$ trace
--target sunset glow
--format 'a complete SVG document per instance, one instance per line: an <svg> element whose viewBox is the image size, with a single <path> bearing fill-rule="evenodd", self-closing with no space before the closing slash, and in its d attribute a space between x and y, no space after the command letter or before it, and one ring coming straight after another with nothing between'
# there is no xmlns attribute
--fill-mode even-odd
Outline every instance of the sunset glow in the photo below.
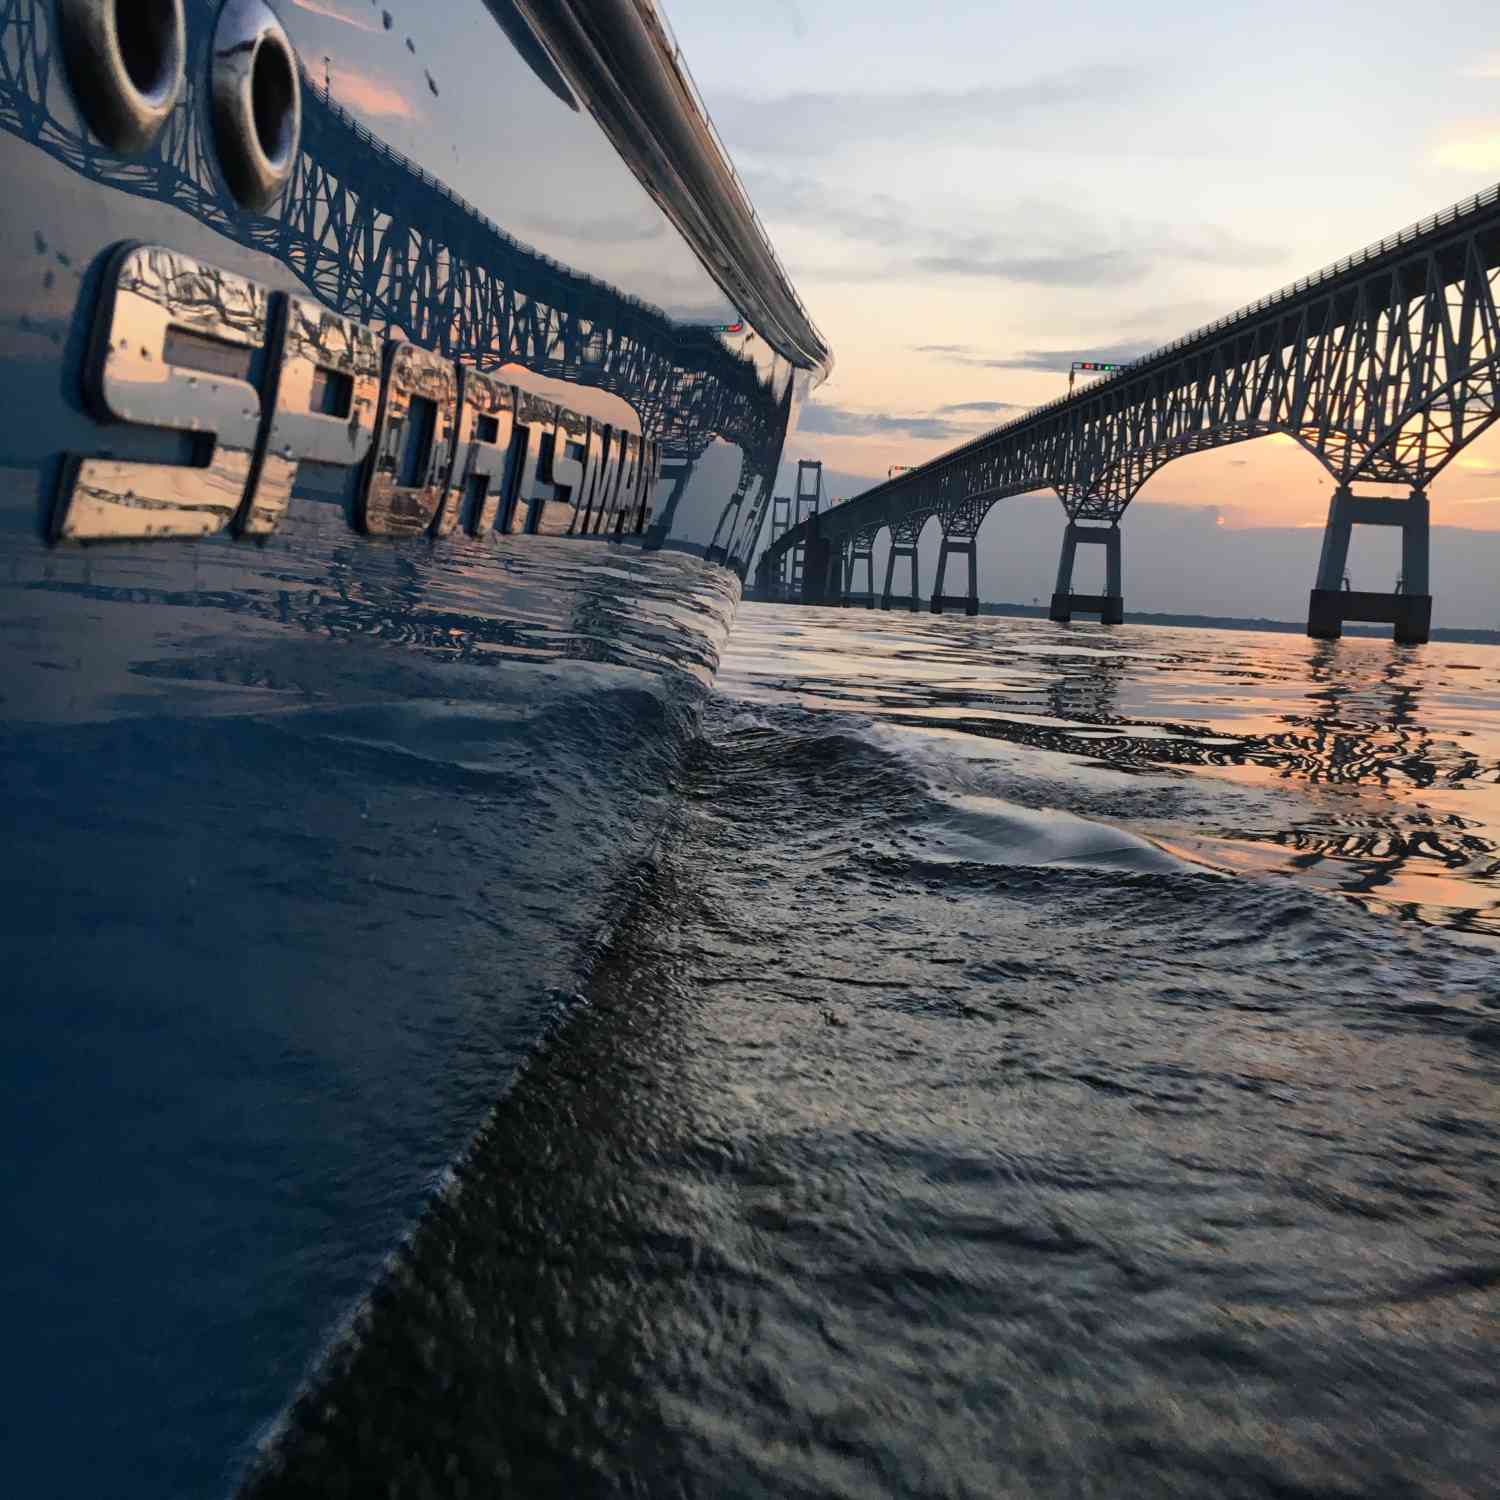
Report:
<svg viewBox="0 0 1500 1500"><path fill-rule="evenodd" d="M1004 9L918 13L889 2L751 5L729 16L712 0L676 0L672 17L710 107L795 282L838 354L834 376L807 407L790 456L815 456L845 475L883 478L892 464L914 464L1067 392L1071 360L1129 361L1500 179L1500 52L1471 53L1486 7L1464 3L1432 13L1419 57L1389 46L1367 8L1337 1L1313 14L1287 0L1202 13L1154 0L1147 16L1102 5L1016 18ZM1269 438L1171 462L1146 484L1143 500L1221 507L1226 527L1303 524L1326 511L1327 472L1290 438ZM1435 480L1433 519L1496 529L1500 437L1492 428ZM1299 35L1296 49L1266 47L1269 34ZM1316 140L1344 143L1322 156L1307 149Z"/></svg>
<svg viewBox="0 0 1500 1500"><path fill-rule="evenodd" d="M351 4L339 5L336 0L291 0L294 6L309 13L339 22L361 31L377 33L383 29L379 23L368 16L354 13Z"/></svg>
<svg viewBox="0 0 1500 1500"><path fill-rule="evenodd" d="M396 84L337 66L330 66L329 79L334 99L361 115L374 118L412 120L419 118L417 109Z"/></svg>
<svg viewBox="0 0 1500 1500"><path fill-rule="evenodd" d="M1500 172L1500 125L1490 126L1487 132L1470 138L1450 140L1437 147L1434 152L1434 161L1439 166L1468 173L1494 175Z"/></svg>

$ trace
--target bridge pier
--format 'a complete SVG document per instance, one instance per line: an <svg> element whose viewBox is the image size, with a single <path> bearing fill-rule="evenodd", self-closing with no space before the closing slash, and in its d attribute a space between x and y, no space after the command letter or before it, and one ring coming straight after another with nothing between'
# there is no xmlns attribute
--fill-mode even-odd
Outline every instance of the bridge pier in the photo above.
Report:
<svg viewBox="0 0 1500 1500"><path fill-rule="evenodd" d="M1106 527L1080 526L1070 520L1065 529L1055 589L1049 611L1049 619L1058 622L1069 622L1074 612L1098 613L1102 624L1123 624L1122 568L1120 531L1117 524ZM1105 545L1106 551L1106 587L1103 595L1076 594L1071 590L1077 546L1081 543Z"/></svg>
<svg viewBox="0 0 1500 1500"><path fill-rule="evenodd" d="M945 532L941 541L939 557L930 604L930 612L940 614L946 605L963 605L967 616L977 616L979 612L977 585L977 535L952 537ZM968 595L945 595L943 591L949 557L967 557L968 567ZM915 555L913 560L914 588L915 592Z"/></svg>
<svg viewBox="0 0 1500 1500"><path fill-rule="evenodd" d="M839 601L840 605L861 604L874 609L875 601L873 562L873 539L857 533L844 557L845 562L842 593ZM855 571L862 561L866 568L866 589L858 594L854 590Z"/></svg>
<svg viewBox="0 0 1500 1500"><path fill-rule="evenodd" d="M807 539L804 553L800 602L805 605L838 605L842 598L843 566L843 551L840 545L814 531Z"/></svg>
<svg viewBox="0 0 1500 1500"><path fill-rule="evenodd" d="M889 610L891 606L894 570L898 558L908 558L910 566L910 595L909 608L911 612L917 612L919 608L918 555L917 544L915 536L909 544L899 541L894 534L888 559L880 607L884 610Z"/></svg>
<svg viewBox="0 0 1500 1500"><path fill-rule="evenodd" d="M1344 622L1392 623L1395 642L1408 644L1424 643L1430 638L1431 602L1429 578L1429 504L1425 492L1414 489L1406 499L1354 494L1348 484L1338 486L1331 500L1315 585L1310 595L1307 635L1319 639L1339 639ZM1343 587L1352 530L1355 524L1392 525L1402 527L1402 574L1399 590L1388 593L1350 590Z"/></svg>

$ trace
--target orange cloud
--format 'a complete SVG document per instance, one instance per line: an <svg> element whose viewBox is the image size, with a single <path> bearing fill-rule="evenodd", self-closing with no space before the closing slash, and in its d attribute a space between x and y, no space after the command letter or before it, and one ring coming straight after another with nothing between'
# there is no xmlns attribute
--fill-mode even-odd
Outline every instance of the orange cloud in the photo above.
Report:
<svg viewBox="0 0 1500 1500"><path fill-rule="evenodd" d="M418 119L418 112L414 104L405 97L398 85L371 77L340 66L329 66L331 90L336 101L345 105L361 116L381 118Z"/></svg>
<svg viewBox="0 0 1500 1500"><path fill-rule="evenodd" d="M334 20L362 31L376 33L380 32L382 28L369 20L346 14L329 0L292 0L293 5L310 13Z"/></svg>

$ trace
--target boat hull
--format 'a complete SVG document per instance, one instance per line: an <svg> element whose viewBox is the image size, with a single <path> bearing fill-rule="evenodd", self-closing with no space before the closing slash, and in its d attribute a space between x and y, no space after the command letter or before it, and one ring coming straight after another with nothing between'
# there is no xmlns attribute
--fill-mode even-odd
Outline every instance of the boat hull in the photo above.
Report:
<svg viewBox="0 0 1500 1500"><path fill-rule="evenodd" d="M203 82L216 5L188 4L187 89L159 146L127 158L99 148L73 101L50 4L1 0L0 175L6 193L0 286L0 750L14 818L0 861L10 1002L0 1121L13 1143L2 1194L9 1235L0 1275L10 1319L7 1470L18 1494L221 1494L338 1331L533 1045L576 995L649 847L737 599L789 426L813 377L750 330L729 338L684 321L693 306L731 322L735 310L602 135L477 2L460 46L435 21L408 46L362 6L280 7L303 62L304 162L274 213L237 211L215 161ZM182 376L182 421L130 421L102 355L130 246L152 247L261 296L272 331L301 297L380 343L382 412L398 345L497 381L514 421L551 445L512 452L487 522L452 468L430 513L418 484L406 528L375 525L369 463L293 451L283 505L258 535L248 519L267 492L236 499L199 534L146 535L128 505L80 534L82 475L189 470L228 442L194 405L208 374ZM265 405L248 471L270 472L277 384L271 331L249 353L245 388ZM573 216L548 255L517 238L561 205ZM460 146L476 205L438 175ZM385 108L394 146L358 119L352 99ZM482 122L513 117L528 145L523 159ZM611 441L621 446L612 504L595 506ZM434 86L425 97L400 92L410 58ZM616 233L610 205L637 216Z"/></svg>

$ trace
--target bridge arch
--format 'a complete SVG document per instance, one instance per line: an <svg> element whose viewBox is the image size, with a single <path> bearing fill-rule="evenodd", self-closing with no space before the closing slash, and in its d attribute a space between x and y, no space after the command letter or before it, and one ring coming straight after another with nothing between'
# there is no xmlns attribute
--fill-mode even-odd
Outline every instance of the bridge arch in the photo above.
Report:
<svg viewBox="0 0 1500 1500"><path fill-rule="evenodd" d="M891 606L897 565L904 561L908 566L909 586L907 597L908 607L911 612L918 612L920 596L920 538L935 513L925 510L913 510L891 517L888 525L891 535L882 591L881 608L888 610Z"/></svg>

